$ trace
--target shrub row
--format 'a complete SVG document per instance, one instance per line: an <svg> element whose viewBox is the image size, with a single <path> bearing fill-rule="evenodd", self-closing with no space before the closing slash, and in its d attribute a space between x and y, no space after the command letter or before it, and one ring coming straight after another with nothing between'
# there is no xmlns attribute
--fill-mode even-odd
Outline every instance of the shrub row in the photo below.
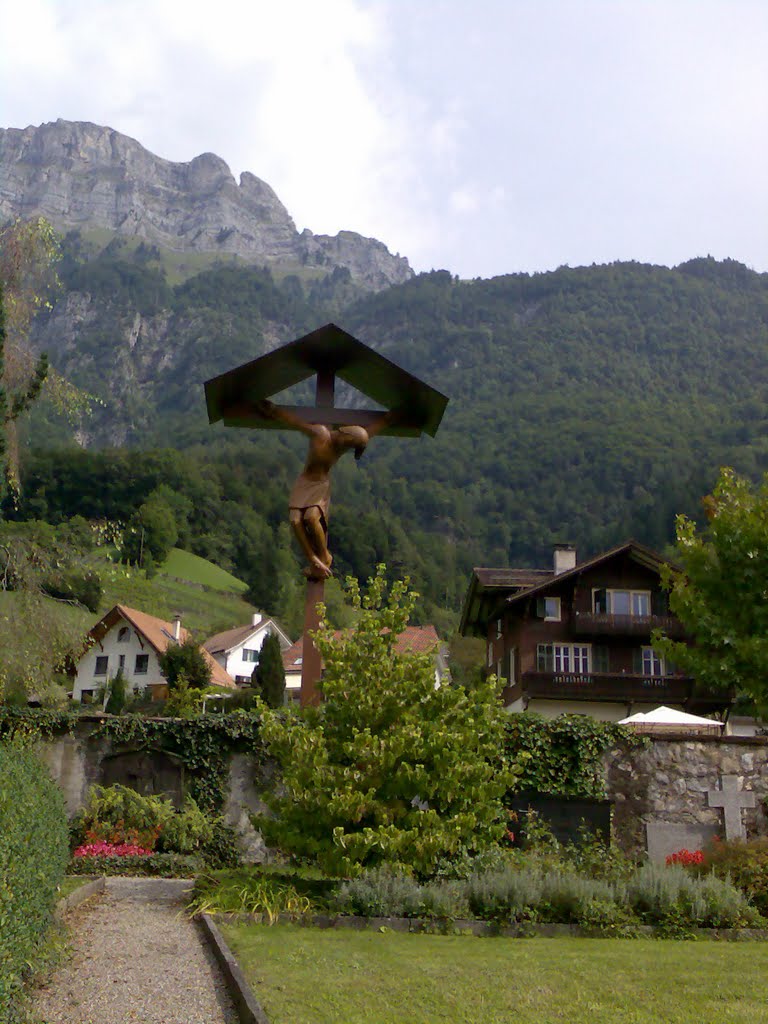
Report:
<svg viewBox="0 0 768 1024"><path fill-rule="evenodd" d="M566 869L542 870L538 867L511 865L471 875L468 879L420 884L412 878L380 869L341 883L330 906L339 913L372 917L388 916L445 919L473 918L505 924L524 922L551 923L573 923L611 933L629 932L634 925L650 923L676 935L696 927L731 928L760 925L762 918L734 885L713 875L697 878L678 866L644 865L624 881L609 881L582 876Z"/></svg>
<svg viewBox="0 0 768 1024"><path fill-rule="evenodd" d="M198 856L167 853L156 853L145 855L79 857L72 860L68 872L77 875L142 876L192 878L202 871L205 862Z"/></svg>
<svg viewBox="0 0 768 1024"><path fill-rule="evenodd" d="M66 814L62 794L43 765L31 750L7 743L0 743L0 1020L11 1021L19 1000L20 988L25 971L38 954L48 931L57 894L68 860L68 836Z"/></svg>

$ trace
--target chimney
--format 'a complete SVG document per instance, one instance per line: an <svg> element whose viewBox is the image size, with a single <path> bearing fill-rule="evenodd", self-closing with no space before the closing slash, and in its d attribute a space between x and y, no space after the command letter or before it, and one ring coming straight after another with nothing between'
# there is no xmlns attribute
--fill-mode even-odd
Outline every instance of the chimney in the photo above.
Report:
<svg viewBox="0 0 768 1024"><path fill-rule="evenodd" d="M262 615L258 612L254 612L252 616L252 625L257 626L262 619Z"/></svg>
<svg viewBox="0 0 768 1024"><path fill-rule="evenodd" d="M173 628L173 637L176 642L180 642L181 626L181 613L174 613Z"/></svg>
<svg viewBox="0 0 768 1024"><path fill-rule="evenodd" d="M557 575L575 568L577 563L577 552L574 545L565 543L558 543L554 545L554 574Z"/></svg>

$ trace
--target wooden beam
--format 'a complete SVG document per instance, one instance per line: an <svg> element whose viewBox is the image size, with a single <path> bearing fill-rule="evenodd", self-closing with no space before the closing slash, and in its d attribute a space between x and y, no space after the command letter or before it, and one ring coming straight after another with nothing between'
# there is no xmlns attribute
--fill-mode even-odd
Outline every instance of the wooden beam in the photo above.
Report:
<svg viewBox="0 0 768 1024"><path fill-rule="evenodd" d="M321 677L322 665L321 657L309 633L318 629L320 621L316 606L324 600L324 580L308 579L306 585L304 632L303 637L301 684L300 699L301 708L320 704L321 695L317 687Z"/></svg>
<svg viewBox="0 0 768 1024"><path fill-rule="evenodd" d="M334 426L359 425L364 427L381 417L385 410L340 409L330 406L278 406L305 422ZM279 429L294 429L283 423L266 420L257 412L254 404L244 401L226 406L223 412L223 423L228 426L249 427L273 427ZM417 426L399 422L395 427L386 429L383 433L420 432Z"/></svg>

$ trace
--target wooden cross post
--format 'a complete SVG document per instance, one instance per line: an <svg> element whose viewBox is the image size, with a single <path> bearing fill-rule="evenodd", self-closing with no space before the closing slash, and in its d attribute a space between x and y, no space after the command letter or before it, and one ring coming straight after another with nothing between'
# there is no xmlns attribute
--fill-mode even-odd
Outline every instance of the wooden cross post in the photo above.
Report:
<svg viewBox="0 0 768 1024"><path fill-rule="evenodd" d="M314 706L320 703L320 694L318 687L322 671L322 663L320 654L310 634L318 629L320 622L316 605L324 601L324 580L308 577L306 584L300 703L301 707ZM335 399L335 373L329 370L318 370L316 378L315 408L333 408Z"/></svg>

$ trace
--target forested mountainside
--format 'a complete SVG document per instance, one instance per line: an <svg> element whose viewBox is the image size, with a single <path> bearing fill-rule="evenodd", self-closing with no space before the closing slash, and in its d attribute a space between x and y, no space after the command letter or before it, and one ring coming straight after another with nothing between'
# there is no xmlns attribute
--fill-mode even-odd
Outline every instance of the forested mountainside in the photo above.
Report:
<svg viewBox="0 0 768 1024"><path fill-rule="evenodd" d="M337 570L365 575L382 559L397 573L410 572L426 599L422 614L447 626L458 612L472 565L547 564L552 541L573 541L584 556L631 536L659 549L670 541L676 511L694 512L723 462L754 476L768 468L768 278L732 261L694 260L673 269L629 263L463 282L441 270L362 298L344 268L318 281L258 268L218 266L170 284L161 250L115 242L96 254L71 234L61 272L65 287L52 312L36 325L35 341L64 375L103 401L72 430L45 401L35 410L23 469L24 497L18 515L55 519L74 514L126 518L160 482L191 499L184 535L187 546L270 592L286 566L285 507L289 484L301 465L302 438L208 427L201 386L206 379L332 320L451 397L436 439L376 438L360 463L342 461L336 471L331 530Z"/></svg>

